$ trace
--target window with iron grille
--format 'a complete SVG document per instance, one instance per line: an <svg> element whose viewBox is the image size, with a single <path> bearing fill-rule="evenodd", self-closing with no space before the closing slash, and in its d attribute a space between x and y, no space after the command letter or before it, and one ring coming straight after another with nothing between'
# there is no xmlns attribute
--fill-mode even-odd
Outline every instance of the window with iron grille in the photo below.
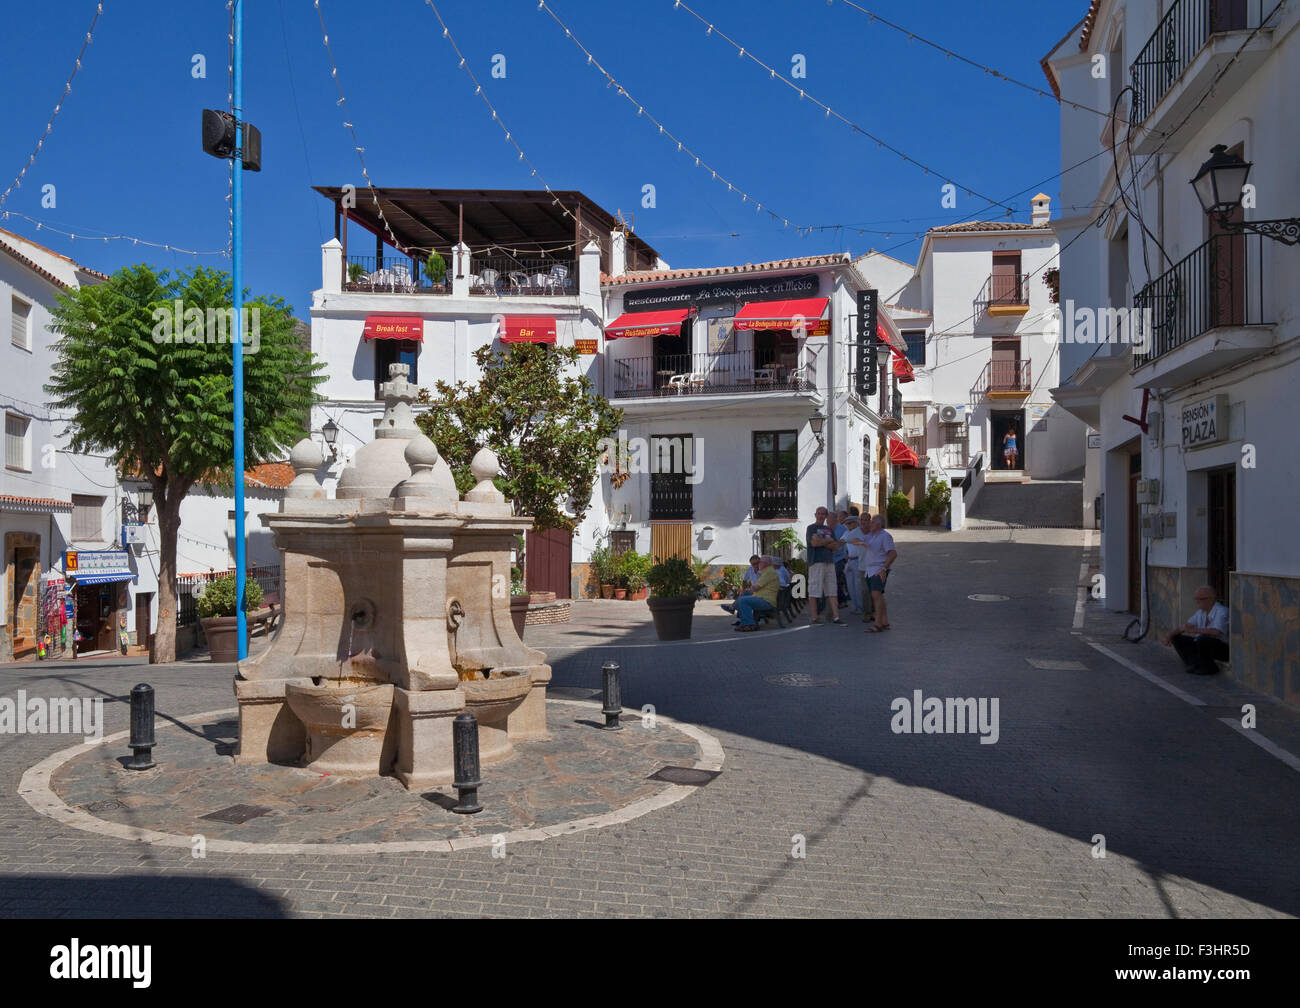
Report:
<svg viewBox="0 0 1300 1008"><path fill-rule="evenodd" d="M11 345L24 349L30 349L28 333L28 325L32 305L14 295L11 299Z"/></svg>
<svg viewBox="0 0 1300 1008"><path fill-rule="evenodd" d="M651 486L649 520L682 520L693 519L693 486L686 480L694 468L695 455L692 434L651 436L649 445Z"/></svg>
<svg viewBox="0 0 1300 1008"><path fill-rule="evenodd" d="M752 506L754 519L793 519L798 517L797 466L797 430L782 431L757 431L753 435Z"/></svg>
<svg viewBox="0 0 1300 1008"><path fill-rule="evenodd" d="M6 413L5 432L5 446L6 468L30 472L30 454L28 436L30 421L26 418L16 414Z"/></svg>
<svg viewBox="0 0 1300 1008"><path fill-rule="evenodd" d="M969 460L968 441L969 437L968 426L964 421L960 423L941 423L939 427L940 439L941 461L944 467L957 467L966 465Z"/></svg>
<svg viewBox="0 0 1300 1008"><path fill-rule="evenodd" d="M612 530L610 534L610 550L616 557L630 550L635 550L637 534L635 530Z"/></svg>
<svg viewBox="0 0 1300 1008"><path fill-rule="evenodd" d="M901 334L906 344L906 356L909 362L917 366L926 366L926 330L912 330L910 331L902 331Z"/></svg>
<svg viewBox="0 0 1300 1008"><path fill-rule="evenodd" d="M104 498L84 495L72 495L72 540L101 540L103 531L103 512Z"/></svg>

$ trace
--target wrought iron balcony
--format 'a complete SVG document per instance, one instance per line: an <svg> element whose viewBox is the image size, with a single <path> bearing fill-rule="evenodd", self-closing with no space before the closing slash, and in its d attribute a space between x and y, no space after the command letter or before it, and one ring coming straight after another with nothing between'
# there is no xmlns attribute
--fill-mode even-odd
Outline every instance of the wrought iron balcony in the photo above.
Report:
<svg viewBox="0 0 1300 1008"><path fill-rule="evenodd" d="M796 519L798 515L798 497L797 478L792 475L772 476L754 476L752 486L752 501L753 519Z"/></svg>
<svg viewBox="0 0 1300 1008"><path fill-rule="evenodd" d="M985 366L979 378L971 391L972 401L978 401L984 398L1024 398L1032 391L1031 372L1031 362L1027 360L991 360Z"/></svg>
<svg viewBox="0 0 1300 1008"><path fill-rule="evenodd" d="M675 397L686 395L746 394L769 392L812 392L814 388L808 369L774 360L771 355L756 351L717 354L666 354L649 357L613 359L611 372L612 398Z"/></svg>
<svg viewBox="0 0 1300 1008"><path fill-rule="evenodd" d="M450 294L450 282L446 280L434 285L425 273L425 268L421 260L404 256L396 252L381 256L368 255L350 255L346 257L343 289L350 292L367 293L400 293L434 295Z"/></svg>
<svg viewBox="0 0 1300 1008"><path fill-rule="evenodd" d="M1028 312L1030 291L1028 275L1019 273L1013 274L993 274L988 278L976 300L977 309L991 315L1022 315Z"/></svg>
<svg viewBox="0 0 1300 1008"><path fill-rule="evenodd" d="M572 261L543 258L524 259L508 256L495 258L474 256L471 261L469 285L471 295L531 296L548 295L571 295L576 293L576 268Z"/></svg>
<svg viewBox="0 0 1300 1008"><path fill-rule="evenodd" d="M1178 0L1169 9L1133 63L1131 73L1134 92L1131 107L1131 121L1138 124L1144 122L1214 34L1248 28L1248 0Z"/></svg>

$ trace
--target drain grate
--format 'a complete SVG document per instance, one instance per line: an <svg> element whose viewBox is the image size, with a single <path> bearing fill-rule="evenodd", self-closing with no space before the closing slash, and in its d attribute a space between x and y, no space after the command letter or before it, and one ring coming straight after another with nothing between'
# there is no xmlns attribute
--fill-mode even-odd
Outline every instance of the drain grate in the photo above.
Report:
<svg viewBox="0 0 1300 1008"><path fill-rule="evenodd" d="M839 685L841 681L834 677L803 672L791 672L782 674L768 676L764 677L766 681L777 685L789 687L822 687Z"/></svg>
<svg viewBox="0 0 1300 1008"><path fill-rule="evenodd" d="M712 782L722 772L675 766L665 766L646 779L661 781L674 784L693 786L703 786Z"/></svg>
<svg viewBox="0 0 1300 1008"><path fill-rule="evenodd" d="M238 804L199 817L199 818L232 824L243 824L255 818L272 813L272 809L266 807Z"/></svg>
<svg viewBox="0 0 1300 1008"><path fill-rule="evenodd" d="M88 812L95 813L107 812L126 808L126 804L118 800L103 800L88 804L82 807Z"/></svg>

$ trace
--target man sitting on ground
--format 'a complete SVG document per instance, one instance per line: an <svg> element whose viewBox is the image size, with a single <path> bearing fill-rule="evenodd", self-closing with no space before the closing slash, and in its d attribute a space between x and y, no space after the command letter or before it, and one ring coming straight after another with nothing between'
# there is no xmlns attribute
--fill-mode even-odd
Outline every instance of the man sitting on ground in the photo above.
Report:
<svg viewBox="0 0 1300 1008"><path fill-rule="evenodd" d="M1229 612L1226 606L1216 601L1214 589L1207 585L1197 589L1194 596L1197 608L1188 622L1166 634L1162 642L1166 646L1173 646L1184 664L1186 672L1210 676L1217 672L1216 660L1226 662L1229 657Z"/></svg>
<svg viewBox="0 0 1300 1008"><path fill-rule="evenodd" d="M770 612L775 610L780 584L773 557L765 556L760 559L761 574L752 594L743 596L736 601L735 607L741 623L735 629L739 631L753 631L758 629L755 617L757 613Z"/></svg>

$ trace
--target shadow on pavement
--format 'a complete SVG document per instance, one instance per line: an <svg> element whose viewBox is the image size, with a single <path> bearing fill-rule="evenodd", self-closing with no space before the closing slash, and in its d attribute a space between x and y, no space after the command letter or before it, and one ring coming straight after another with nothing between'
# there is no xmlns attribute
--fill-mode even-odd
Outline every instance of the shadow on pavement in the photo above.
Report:
<svg viewBox="0 0 1300 1008"><path fill-rule="evenodd" d="M0 918L213 918L218 917L283 918L288 916L286 905L265 892L236 879L199 876L189 878L154 875L116 875L109 877L56 875L0 876Z"/></svg>

